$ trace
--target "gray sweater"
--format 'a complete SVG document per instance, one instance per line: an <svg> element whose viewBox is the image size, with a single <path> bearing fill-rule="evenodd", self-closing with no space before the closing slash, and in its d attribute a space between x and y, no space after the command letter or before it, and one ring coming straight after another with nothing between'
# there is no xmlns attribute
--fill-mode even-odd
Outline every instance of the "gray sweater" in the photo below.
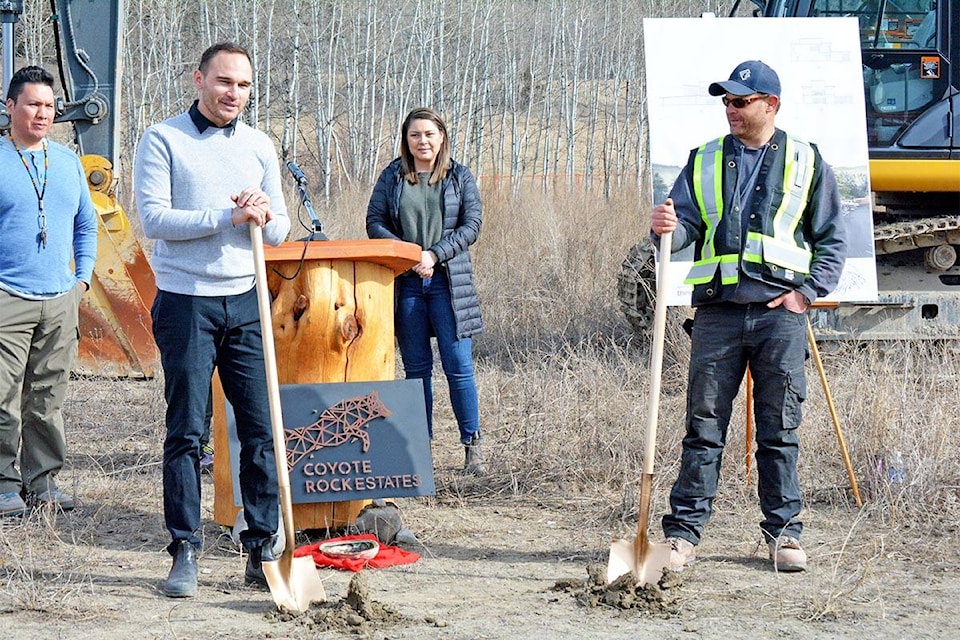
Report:
<svg viewBox="0 0 960 640"><path fill-rule="evenodd" d="M274 146L265 134L238 121L235 129L210 127L200 134L188 113L184 112L147 129L139 143L134 170L134 188L138 212L146 237L156 240L151 260L158 288L167 292L203 296L220 296L244 293L254 286L254 265L248 225L234 228L231 220L233 204L230 198L248 187L258 186L269 196L273 218L263 229L264 241L276 246L285 240L290 227L281 187L279 164Z"/></svg>

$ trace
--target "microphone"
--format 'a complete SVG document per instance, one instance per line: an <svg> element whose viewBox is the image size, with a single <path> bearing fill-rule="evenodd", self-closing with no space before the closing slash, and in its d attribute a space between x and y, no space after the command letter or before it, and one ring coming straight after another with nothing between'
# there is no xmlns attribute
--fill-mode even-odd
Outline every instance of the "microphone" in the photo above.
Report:
<svg viewBox="0 0 960 640"><path fill-rule="evenodd" d="M328 240L327 236L322 231L322 224L317 215L310 200L307 188L307 178L303 172L294 161L287 161L286 166L297 184L302 203L310 218L312 226L310 235L305 240L312 240L315 238L321 240Z"/></svg>
<svg viewBox="0 0 960 640"><path fill-rule="evenodd" d="M300 185L306 186L307 182L307 179L305 175L302 171L293 160L286 163L287 170L288 169L299 186Z"/></svg>

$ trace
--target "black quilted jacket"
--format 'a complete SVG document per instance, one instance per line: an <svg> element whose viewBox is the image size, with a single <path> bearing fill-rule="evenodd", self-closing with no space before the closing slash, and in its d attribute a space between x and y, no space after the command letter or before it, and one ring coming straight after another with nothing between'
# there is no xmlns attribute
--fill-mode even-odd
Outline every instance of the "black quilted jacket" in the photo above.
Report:
<svg viewBox="0 0 960 640"><path fill-rule="evenodd" d="M482 222L482 208L477 184L470 170L463 165L451 160L451 167L442 183L444 209L442 238L428 249L433 251L447 271L459 339L480 333L483 329L478 296L474 281L469 248L478 238ZM373 190L366 215L366 229L369 238L403 240L399 220L399 206L402 177L400 170L400 159L395 159L381 174Z"/></svg>

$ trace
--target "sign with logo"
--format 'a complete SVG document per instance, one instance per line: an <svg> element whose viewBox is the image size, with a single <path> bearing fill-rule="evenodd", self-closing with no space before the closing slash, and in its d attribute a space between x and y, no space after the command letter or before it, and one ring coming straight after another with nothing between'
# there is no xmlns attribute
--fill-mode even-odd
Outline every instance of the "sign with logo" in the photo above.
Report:
<svg viewBox="0 0 960 640"><path fill-rule="evenodd" d="M921 56L920 63L921 77L931 79L940 79L940 60L939 56Z"/></svg>
<svg viewBox="0 0 960 640"><path fill-rule="evenodd" d="M335 502L380 498L433 495L435 491L422 383L419 379L369 382L280 385L280 391L292 498L294 503ZM227 420L236 504L240 507L239 468L239 448L233 411L227 402Z"/></svg>

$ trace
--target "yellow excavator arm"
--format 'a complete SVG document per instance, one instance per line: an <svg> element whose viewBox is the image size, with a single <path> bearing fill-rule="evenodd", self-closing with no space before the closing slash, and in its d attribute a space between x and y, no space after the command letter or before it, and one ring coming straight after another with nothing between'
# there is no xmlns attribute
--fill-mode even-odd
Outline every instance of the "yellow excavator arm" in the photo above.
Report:
<svg viewBox="0 0 960 640"><path fill-rule="evenodd" d="M153 272L123 209L115 196L111 162L101 156L88 154L81 157L98 217L98 248L91 289L84 298L80 308L80 325L81 337L77 367L79 372L101 375L128 377L132 376L153 377L159 366L159 354L153 338L150 310L156 291Z"/></svg>

